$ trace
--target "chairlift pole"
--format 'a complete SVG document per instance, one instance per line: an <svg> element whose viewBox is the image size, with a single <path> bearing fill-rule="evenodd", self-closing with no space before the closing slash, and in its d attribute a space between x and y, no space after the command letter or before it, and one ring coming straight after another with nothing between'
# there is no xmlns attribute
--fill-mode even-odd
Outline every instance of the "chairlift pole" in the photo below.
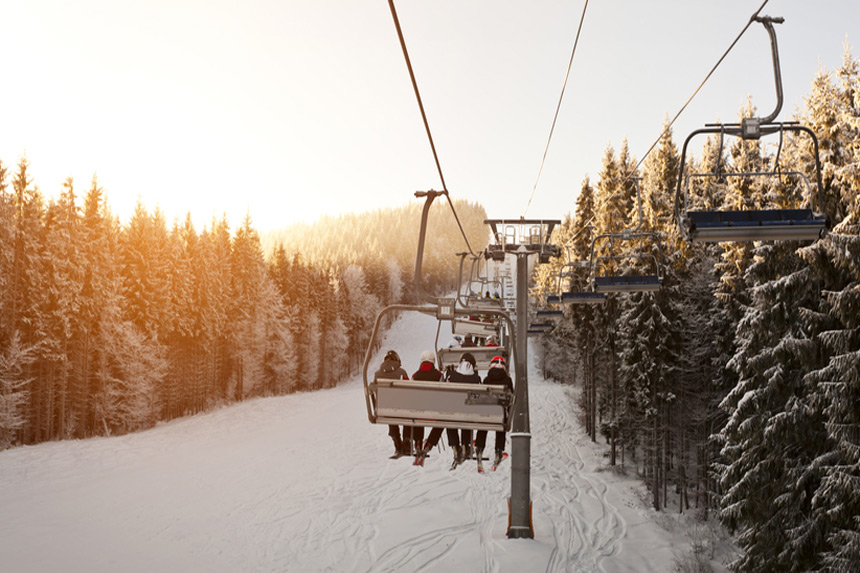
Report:
<svg viewBox="0 0 860 573"><path fill-rule="evenodd" d="M530 426L529 417L527 367L528 285L528 256L533 253L521 247L516 253L517 262L516 323L516 340L517 360L515 366L517 379L511 438L511 485L509 538L534 538L531 522L530 478Z"/></svg>
<svg viewBox="0 0 860 573"><path fill-rule="evenodd" d="M516 256L516 338L514 346L516 351L515 370L516 380L514 405L511 423L511 496L509 500L509 526L507 534L508 538L534 538L530 494L530 443L531 437L529 421L527 347L529 321L528 317L529 255L538 255L537 264L548 263L551 257L561 256L561 249L549 243L554 227L560 224L560 220L490 219L483 221L489 225L496 244L487 248L485 258L503 261L507 253Z"/></svg>

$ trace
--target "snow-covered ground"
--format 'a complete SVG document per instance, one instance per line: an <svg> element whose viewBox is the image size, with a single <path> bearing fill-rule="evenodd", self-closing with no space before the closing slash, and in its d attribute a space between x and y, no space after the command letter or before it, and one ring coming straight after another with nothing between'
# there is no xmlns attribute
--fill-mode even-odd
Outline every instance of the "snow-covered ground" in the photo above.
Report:
<svg viewBox="0 0 860 573"><path fill-rule="evenodd" d="M474 461L449 472L450 449L434 450L423 468L412 466L410 459L388 460L392 447L386 427L368 423L361 381L357 377L330 390L254 400L161 425L149 431L118 437L49 443L0 452L0 570L11 572L50 571L297 571L464 571L477 572L572 571L669 571L688 540L677 527L660 527L667 519L646 506L638 480L607 471L602 448L588 441L574 416L574 389L543 380L535 367L530 368L531 478L535 539L506 539L507 499L510 493L510 459L496 471L478 475ZM407 315L394 325L382 350L396 347L411 375L421 350L432 347L435 320L422 315Z"/></svg>

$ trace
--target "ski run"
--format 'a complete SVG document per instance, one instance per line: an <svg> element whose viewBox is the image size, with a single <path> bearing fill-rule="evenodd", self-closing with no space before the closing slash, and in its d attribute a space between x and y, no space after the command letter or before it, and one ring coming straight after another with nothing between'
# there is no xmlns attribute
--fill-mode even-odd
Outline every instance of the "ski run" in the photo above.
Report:
<svg viewBox="0 0 860 573"><path fill-rule="evenodd" d="M671 571L679 555L688 550L692 517L655 512L648 506L646 490L630 468L626 474L609 470L602 445L589 442L575 414L576 389L543 379L533 363L529 370L531 440L531 493L535 539L507 539L506 533L511 462L502 463L497 471L478 472L474 459L449 472L453 455L444 437L422 467L413 465L411 457L389 460L393 447L385 426L368 423L361 380L357 377L328 390L252 400L201 415L180 419L131 435L49 443L0 451L0 570L9 572L192 571L321 571L616 572ZM435 319L406 314L393 325L379 354L395 347L410 374L417 369L420 351L433 347ZM725 560L718 555L710 564L718 571Z"/></svg>

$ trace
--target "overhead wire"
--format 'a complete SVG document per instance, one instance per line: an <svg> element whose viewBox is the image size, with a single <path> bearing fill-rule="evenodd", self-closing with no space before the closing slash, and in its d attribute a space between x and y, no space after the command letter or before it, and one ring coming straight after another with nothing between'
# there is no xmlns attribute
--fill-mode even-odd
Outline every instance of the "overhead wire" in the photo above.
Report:
<svg viewBox="0 0 860 573"><path fill-rule="evenodd" d="M413 88L418 104L435 162L442 186L442 192L446 197L469 252L474 255L473 251L448 192L437 151L434 142L425 110L407 48L402 30L393 0L389 0L389 6L409 73Z"/></svg>
<svg viewBox="0 0 860 573"><path fill-rule="evenodd" d="M672 126L720 65L765 7L769 0L765 0L750 18L747 23L731 44L708 73L696 89L669 123L662 131L633 169L633 173L635 173L664 136L668 133ZM583 224L581 229L574 234L569 240L571 241L580 235L594 220L597 215L593 215L590 219ZM634 176L631 174L626 177L625 181L630 179ZM608 198L612 199L618 195L617 192Z"/></svg>
<svg viewBox="0 0 860 573"><path fill-rule="evenodd" d="M523 214L523 218L527 213L535 194L542 172L548 152L554 131L570 74L574 58L580 37L589 0L585 0L572 51L563 84L552 122L548 138L543 154L534 186Z"/></svg>

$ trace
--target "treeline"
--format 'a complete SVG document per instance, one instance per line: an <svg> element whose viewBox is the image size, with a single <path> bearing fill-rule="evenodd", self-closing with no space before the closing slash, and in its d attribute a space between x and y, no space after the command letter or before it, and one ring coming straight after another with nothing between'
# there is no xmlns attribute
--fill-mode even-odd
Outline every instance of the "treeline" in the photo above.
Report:
<svg viewBox="0 0 860 573"><path fill-rule="evenodd" d="M104 192L94 178L81 203L71 178L56 198L46 199L31 180L28 162L22 158L13 172L0 162L0 372L0 448L43 441L127 432L245 398L329 387L358 371L377 312L385 305L401 301L415 264L404 252L401 260L383 250L385 246L415 243L419 220L412 208L373 214L370 228L360 215L314 227L316 251L307 257L296 245L278 243L266 257L260 239L248 216L232 234L225 219L217 220L198 232L188 218L168 224L161 211L149 212L140 204L124 226L110 212ZM459 234L439 235L427 245L431 260L463 248ZM450 267L433 268L438 283L454 283ZM483 210L471 205L469 217L483 220ZM364 234L347 233L343 226L355 223ZM349 249L355 256L325 257L324 252L342 253ZM371 235L386 236L378 242Z"/></svg>
<svg viewBox="0 0 860 573"><path fill-rule="evenodd" d="M828 237L813 243L785 242L689 244L681 239L673 220L673 200L681 157L668 131L638 172L625 144L619 153L607 148L597 183L584 180L573 217L564 222L556 241L569 247L571 260L587 260L593 236L637 226L634 176L641 176L644 218L641 230L656 232L660 240L614 241L612 254L624 257L604 260L597 274L654 274L653 260L632 255L654 255L659 261L664 286L658 293L609 295L605 306L573 305L542 344L546 371L557 378L583 385L580 407L588 434L608 441L610 464L632 465L648 484L654 508L697 509L704 518L713 513L735 533L744 553L730 566L737 571L860 571L860 225L860 63L847 52L842 65L833 72L820 71L798 119L819 137L824 187L824 209L835 225ZM808 200L795 178L715 177L697 183L689 209L786 208ZM777 150L756 141L736 141L721 151L718 138L708 139L689 172L713 172L719 160L725 171L760 172L774 170ZM800 171L815 182L810 138L787 137L780 151L780 169ZM563 259L539 269L537 298L556 291ZM562 289L582 290L589 270L567 267L575 276L563 280ZM596 257L609 255L610 241L596 243ZM740 116L753 116L755 110L747 104Z"/></svg>

